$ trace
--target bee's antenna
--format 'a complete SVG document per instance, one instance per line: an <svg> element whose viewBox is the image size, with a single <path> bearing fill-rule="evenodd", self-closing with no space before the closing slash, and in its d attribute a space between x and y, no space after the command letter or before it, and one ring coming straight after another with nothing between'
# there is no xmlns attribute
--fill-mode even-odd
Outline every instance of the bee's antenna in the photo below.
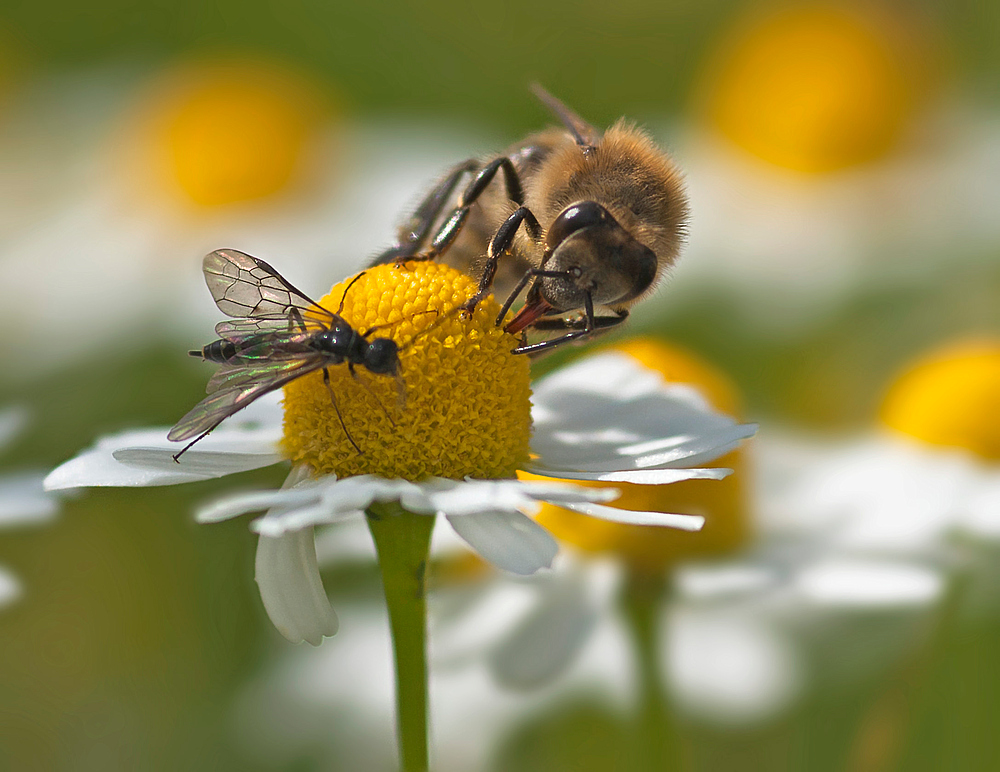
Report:
<svg viewBox="0 0 1000 772"><path fill-rule="evenodd" d="M550 93L538 83L533 83L530 87L535 96L559 119L574 138L577 144L587 152L593 150L599 142L601 137L601 132L583 119L571 109Z"/></svg>

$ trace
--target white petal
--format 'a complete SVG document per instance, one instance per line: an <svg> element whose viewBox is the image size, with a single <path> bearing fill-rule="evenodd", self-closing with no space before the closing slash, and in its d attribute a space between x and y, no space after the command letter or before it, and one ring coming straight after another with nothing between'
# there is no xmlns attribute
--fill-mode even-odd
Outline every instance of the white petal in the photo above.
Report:
<svg viewBox="0 0 1000 772"><path fill-rule="evenodd" d="M0 449L4 448L15 440L23 431L27 425L28 421L28 411L25 407L18 405L13 405L0 410Z"/></svg>
<svg viewBox="0 0 1000 772"><path fill-rule="evenodd" d="M585 587L578 581L557 581L547 588L546 596L531 612L520 621L507 637L492 653L489 663L495 678L504 687L516 689L532 689L554 680L574 663L598 616L598 608L587 596Z"/></svg>
<svg viewBox="0 0 1000 772"><path fill-rule="evenodd" d="M668 671L671 691L684 709L712 720L736 723L761 721L786 708L801 691L803 678L799 658L787 639L757 620L726 612L681 612L674 612L666 630Z"/></svg>
<svg viewBox="0 0 1000 772"><path fill-rule="evenodd" d="M705 518L697 515L678 514L644 511L636 511L589 503L575 504L560 502L549 502L572 511L614 522L632 525L649 525L667 527L688 531L700 531L704 526Z"/></svg>
<svg viewBox="0 0 1000 772"><path fill-rule="evenodd" d="M58 510L58 503L54 496L46 494L43 488L44 475L40 473L19 473L0 476L0 528L5 528L49 521L54 517Z"/></svg>
<svg viewBox="0 0 1000 772"><path fill-rule="evenodd" d="M460 481L437 479L422 484L433 510L450 515L465 515L473 513L500 510L533 512L538 510L538 501L572 502L603 501L614 500L621 492L612 488L589 488L565 483L553 482L507 480L472 480Z"/></svg>
<svg viewBox="0 0 1000 772"><path fill-rule="evenodd" d="M700 600L710 600L735 596L748 596L754 593L761 593L776 584L779 578L779 569L775 566L723 562L725 563L693 564L678 566L674 573L674 582L680 596Z"/></svg>
<svg viewBox="0 0 1000 772"><path fill-rule="evenodd" d="M323 523L335 523L364 511L374 502L405 500L404 507L419 514L434 514L434 508L429 506L420 485L401 480L387 480L371 475L359 475L338 480L332 475L304 482L293 489L278 491L268 503L278 508L252 524L253 529L262 534L277 536L285 532ZM234 502L231 507L225 499L216 505L227 512L234 510L249 511L243 504L252 504L254 496L263 501L262 494L247 494L246 502Z"/></svg>
<svg viewBox="0 0 1000 772"><path fill-rule="evenodd" d="M252 522L250 529L260 534L275 537L285 533L313 527L320 524L335 524L347 519L364 515L364 510L344 509L332 509L327 501L320 501L310 505L297 507L290 510L285 510L271 517L266 516Z"/></svg>
<svg viewBox="0 0 1000 772"><path fill-rule="evenodd" d="M275 538L264 536L259 537L255 565L255 576L264 606L272 622L281 634L293 643L308 642L315 646L320 644L324 636L333 636L338 630L338 621L324 590L317 563L313 528L308 528Z"/></svg>
<svg viewBox="0 0 1000 772"><path fill-rule="evenodd" d="M739 425L730 417L714 412L698 394L687 385L667 383L662 377L624 354L608 353L584 359L542 380L534 390L534 432L531 449L540 456L537 464L549 469L602 472L697 465L706 463L734 449L741 440L752 435L757 428L752 425Z"/></svg>
<svg viewBox="0 0 1000 772"><path fill-rule="evenodd" d="M937 572L921 566L897 563L840 559L826 561L809 567L798 577L797 588L809 600L825 604L843 607L867 608L920 607L931 603L939 598L943 590L943 580Z"/></svg>
<svg viewBox="0 0 1000 772"><path fill-rule="evenodd" d="M447 518L457 533L484 558L498 567L519 575L529 575L540 569L549 567L558 550L558 545L546 530L519 511L481 512L459 516L448 515Z"/></svg>
<svg viewBox="0 0 1000 772"><path fill-rule="evenodd" d="M272 507L281 507L283 511L287 508L299 505L309 504L320 500L319 494L314 490L283 490L255 491L225 496L199 508L196 513L196 521L203 523L218 522L252 512L262 511Z"/></svg>
<svg viewBox="0 0 1000 772"><path fill-rule="evenodd" d="M23 593L22 586L18 578L2 567L0 567L0 608L11 604L19 599Z"/></svg>
<svg viewBox="0 0 1000 772"><path fill-rule="evenodd" d="M725 468L661 469L650 469L638 471L600 472L568 471L547 468L536 463L531 463L524 466L524 471L534 474L560 479L575 480L586 480L654 485L668 484L693 479L723 479L731 474L733 470Z"/></svg>
<svg viewBox="0 0 1000 772"><path fill-rule="evenodd" d="M115 486L138 487L175 484L212 478L274 464L282 459L276 444L280 436L280 427L242 428L242 423L225 430L221 427L201 441L196 449L186 452L177 463L171 458L184 446L166 439L167 428L135 430L101 438L94 447L56 468L45 480L45 489L50 490L98 486Z"/></svg>

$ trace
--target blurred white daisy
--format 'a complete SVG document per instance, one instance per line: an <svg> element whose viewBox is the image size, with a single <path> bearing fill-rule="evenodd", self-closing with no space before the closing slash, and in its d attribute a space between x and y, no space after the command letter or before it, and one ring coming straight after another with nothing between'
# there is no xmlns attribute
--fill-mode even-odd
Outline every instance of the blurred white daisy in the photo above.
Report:
<svg viewBox="0 0 1000 772"><path fill-rule="evenodd" d="M827 443L790 438L770 443L776 466L785 465L766 515L776 528L792 530L801 524L847 547L861 550L920 555L932 560L946 558L949 542L957 536L992 541L1000 539L1000 431L1000 344L994 339L961 341L928 353L899 376L884 398L877 430L855 440ZM810 458L805 467L795 459Z"/></svg>
<svg viewBox="0 0 1000 772"><path fill-rule="evenodd" d="M766 8L754 7L735 18L732 28L720 35L700 79L697 119L675 143L685 160L693 216L686 259L677 266L675 289L726 291L732 296L737 321L775 335L801 335L806 324L819 322L844 305L863 286L868 292L952 278L957 266L991 260L1000 235L996 178L1000 161L1000 123L995 115L946 92L951 77L936 25L913 7L807 2Z"/></svg>
<svg viewBox="0 0 1000 772"><path fill-rule="evenodd" d="M330 87L277 60L222 54L176 63L153 73L100 69L29 82L7 106L0 130L0 192L7 204L0 213L0 269L9 285L21 288L0 306L0 322L22 331L7 343L18 364L13 374L28 374L169 335L193 344L217 312L198 284L200 255L237 242L250 253L270 254L303 284L351 272L391 239L399 212L443 169L478 150L470 137L452 128L357 123L343 111ZM61 334L72 325L74 336Z"/></svg>
<svg viewBox="0 0 1000 772"><path fill-rule="evenodd" d="M55 496L44 491L43 487L44 473L27 471L0 473L0 530L47 522L55 516L58 506ZM28 425L28 413L23 407L9 406L0 410L0 453L12 444ZM20 581L0 565L0 608L18 599L22 593Z"/></svg>
<svg viewBox="0 0 1000 772"><path fill-rule="evenodd" d="M286 638L317 643L337 630L337 621L324 592L316 564L313 527L360 515L375 503L398 502L410 513L445 516L458 534L488 560L513 573L528 574L550 565L557 550L555 539L529 517L545 502L613 522L700 530L703 516L614 508L603 503L619 496L616 489L580 487L579 481L621 482L640 486L727 477L730 469L700 466L728 453L756 429L717 412L687 386L670 382L623 354L605 353L574 364L537 383L529 416L527 359L510 354L513 339L494 325L496 306L491 299L479 307L469 323L445 316L424 335L400 354L407 401L396 421L375 410L344 367L330 369L344 424L339 423L320 373L294 380L285 390L284 423L275 402L262 400L222 426L177 461L164 429L139 430L103 438L92 448L53 471L45 482L49 489L110 485L145 486L195 481L253 469L291 458L295 467L282 490L231 495L201 509L197 518L206 523L250 512L269 510L251 525L258 532L257 579L268 614ZM422 263L404 270L388 266L368 271L354 288L343 316L361 328L388 323L382 318L358 318L396 305L413 315L421 308L403 289L445 276L456 287L446 293L436 289L423 304L474 292L472 280L436 263ZM395 384L373 378L368 388L386 405L395 398ZM378 311L365 301L367 281L385 302ZM367 452L359 455L347 441L344 425L357 435ZM516 468L547 477L546 481L509 479ZM528 434L533 421L532 457L528 459ZM328 297L341 299L345 287L339 286Z"/></svg>

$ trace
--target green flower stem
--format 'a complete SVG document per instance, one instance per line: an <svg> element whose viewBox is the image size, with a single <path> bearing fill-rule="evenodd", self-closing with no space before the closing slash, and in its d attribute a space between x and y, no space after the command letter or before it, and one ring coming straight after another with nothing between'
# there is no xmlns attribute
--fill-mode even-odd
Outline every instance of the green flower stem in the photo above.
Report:
<svg viewBox="0 0 1000 772"><path fill-rule="evenodd" d="M660 771L682 769L681 746L676 723L665 692L660 665L662 643L658 628L665 601L665 576L658 576L633 570L629 573L622 601L622 607L631 631L636 655L639 693L638 719L635 725L637 734L634 744L636 769Z"/></svg>
<svg viewBox="0 0 1000 772"><path fill-rule="evenodd" d="M367 513L367 522L376 547L390 623L394 652L397 692L397 730L400 758L400 767L403 772L428 772L428 703L426 649L426 591L425 574L435 517L412 514L395 503L371 505Z"/></svg>

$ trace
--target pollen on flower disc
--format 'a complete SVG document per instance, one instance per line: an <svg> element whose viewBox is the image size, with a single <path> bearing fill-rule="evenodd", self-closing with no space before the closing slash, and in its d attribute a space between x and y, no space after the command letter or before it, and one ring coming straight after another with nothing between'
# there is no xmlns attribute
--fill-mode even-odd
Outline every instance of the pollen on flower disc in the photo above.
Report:
<svg viewBox="0 0 1000 772"><path fill-rule="evenodd" d="M335 312L343 300L342 317L360 333L378 327L368 338L391 337L400 347L400 381L389 375L376 375L357 365L353 378L346 364L329 366L331 388L344 422L342 426L320 371L300 378L285 386L284 452L295 463L306 463L318 473L345 476L364 474L418 480L429 476L491 478L510 477L527 458L531 426L528 358L510 353L519 341L494 324L500 308L491 296L480 304L469 319L457 308L477 291L474 280L452 268L435 262L412 262L402 265L382 265L367 270L344 295L353 276L337 285L319 303ZM344 427L362 451L353 448Z"/></svg>

